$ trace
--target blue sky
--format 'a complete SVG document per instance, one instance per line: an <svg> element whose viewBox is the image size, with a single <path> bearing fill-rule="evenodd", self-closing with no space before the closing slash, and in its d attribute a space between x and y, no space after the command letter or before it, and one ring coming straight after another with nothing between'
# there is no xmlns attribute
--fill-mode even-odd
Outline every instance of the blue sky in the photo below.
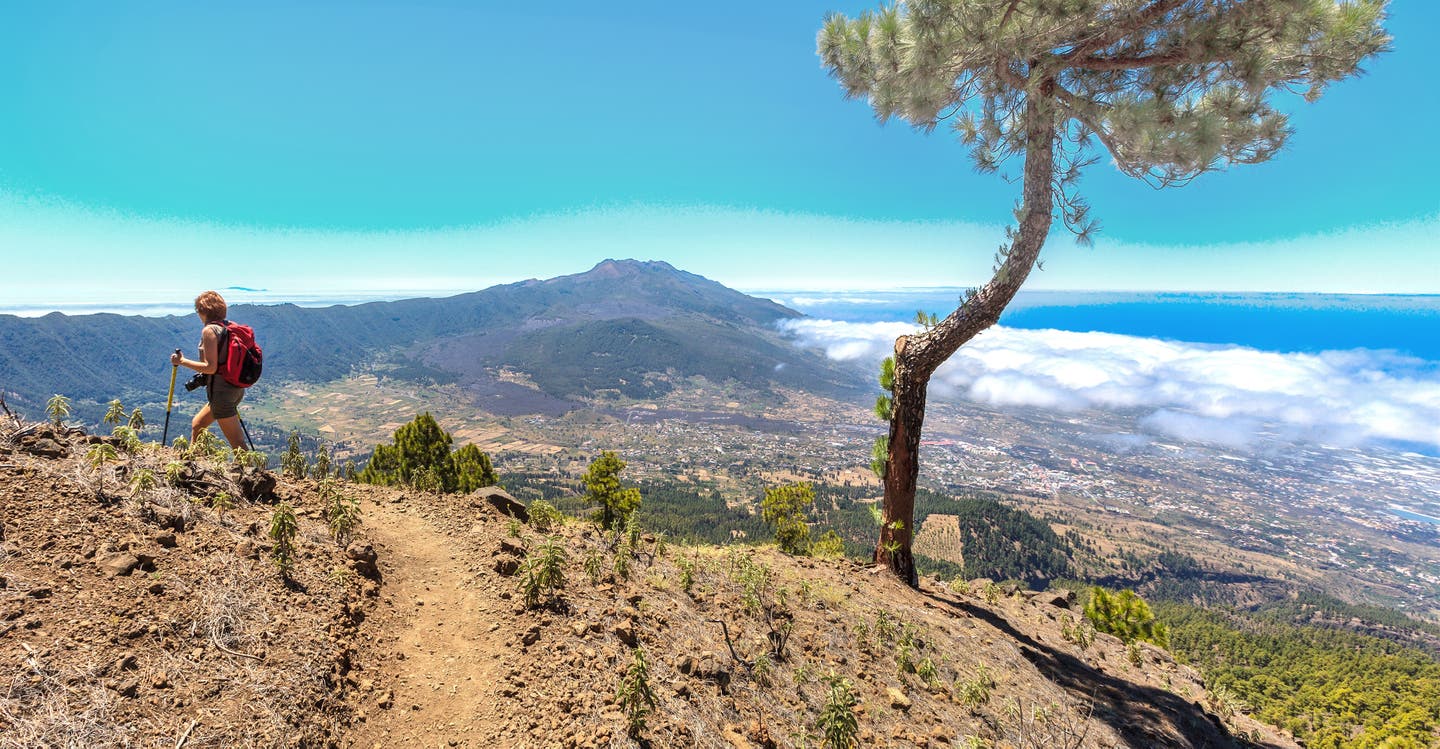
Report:
<svg viewBox="0 0 1440 749"><path fill-rule="evenodd" d="M128 300L237 284L293 292L366 289L460 290L528 277L579 271L611 255L657 258L743 288L823 288L964 285L982 280L1018 187L972 172L965 151L944 134L921 135L898 123L878 127L863 102L845 101L814 56L814 35L826 10L859 11L868 3L795 2L482 4L478 3L11 3L0 10L0 172L0 304L114 297ZM1095 249L1080 249L1057 231L1034 289L1191 289L1440 293L1440 152L1429 133L1440 112L1430 35L1440 26L1440 7L1425 0L1394 0L1390 12L1396 50L1369 65L1369 76L1336 86L1318 104L1289 103L1297 134L1275 162L1206 176L1187 188L1157 192L1098 163L1083 184L1104 227Z"/></svg>

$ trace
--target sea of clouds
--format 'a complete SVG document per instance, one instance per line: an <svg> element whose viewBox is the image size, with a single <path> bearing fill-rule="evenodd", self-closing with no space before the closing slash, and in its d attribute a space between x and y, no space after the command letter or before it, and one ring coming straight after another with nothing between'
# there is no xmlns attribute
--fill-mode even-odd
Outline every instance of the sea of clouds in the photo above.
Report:
<svg viewBox="0 0 1440 749"><path fill-rule="evenodd" d="M1309 440L1344 446L1380 442L1440 450L1440 364L1382 351L1357 350L1310 353L1279 353L1240 346L1188 343L1107 333L1016 329L996 325L964 346L931 378L931 398L975 401L995 406L1029 406L1066 413L1094 408L1139 413L1138 428L1150 434L1238 447L1249 446L1266 437ZM895 338L915 331L914 324L895 322L847 322L809 319L782 322L782 329L803 344L823 349L831 359L876 364L892 352Z"/></svg>

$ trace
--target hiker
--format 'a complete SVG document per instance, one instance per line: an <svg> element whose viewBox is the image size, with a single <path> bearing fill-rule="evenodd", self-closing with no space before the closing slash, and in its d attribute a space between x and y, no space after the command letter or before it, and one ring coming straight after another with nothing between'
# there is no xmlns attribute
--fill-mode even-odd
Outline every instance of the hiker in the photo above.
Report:
<svg viewBox="0 0 1440 749"><path fill-rule="evenodd" d="M185 359L178 351L171 355L171 366L185 366L205 376L207 403L193 418L191 439L192 445L201 432L217 421L232 449L239 450L245 447L244 437L238 414L238 406L245 393L245 389L227 382L221 371L224 365L219 343L227 331L227 304L220 294L212 290L203 292L195 299L194 307L203 324L198 360Z"/></svg>

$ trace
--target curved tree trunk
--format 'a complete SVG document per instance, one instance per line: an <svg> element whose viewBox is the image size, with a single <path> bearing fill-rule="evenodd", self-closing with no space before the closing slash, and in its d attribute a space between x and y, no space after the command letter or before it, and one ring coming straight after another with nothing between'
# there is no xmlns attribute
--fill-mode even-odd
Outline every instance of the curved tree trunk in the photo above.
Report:
<svg viewBox="0 0 1440 749"><path fill-rule="evenodd" d="M993 278L939 324L924 333L901 337L896 341L893 401L886 466L881 531L874 558L911 586L919 584L911 547L914 535L914 500L919 469L919 452L928 382L935 370L966 342L995 323L1030 273L1047 238L1053 211L1054 133L1053 82L1044 81L1031 91L1026 103L1026 144L1021 221L1007 256Z"/></svg>

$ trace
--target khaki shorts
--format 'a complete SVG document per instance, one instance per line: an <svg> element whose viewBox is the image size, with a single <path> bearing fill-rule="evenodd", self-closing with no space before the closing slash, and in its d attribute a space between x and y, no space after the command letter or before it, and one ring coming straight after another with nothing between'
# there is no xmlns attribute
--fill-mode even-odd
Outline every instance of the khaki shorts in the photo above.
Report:
<svg viewBox="0 0 1440 749"><path fill-rule="evenodd" d="M219 375L212 375L207 390L207 397L212 416L217 419L223 419L238 416L238 407L245 394L245 389L233 386L228 383Z"/></svg>

